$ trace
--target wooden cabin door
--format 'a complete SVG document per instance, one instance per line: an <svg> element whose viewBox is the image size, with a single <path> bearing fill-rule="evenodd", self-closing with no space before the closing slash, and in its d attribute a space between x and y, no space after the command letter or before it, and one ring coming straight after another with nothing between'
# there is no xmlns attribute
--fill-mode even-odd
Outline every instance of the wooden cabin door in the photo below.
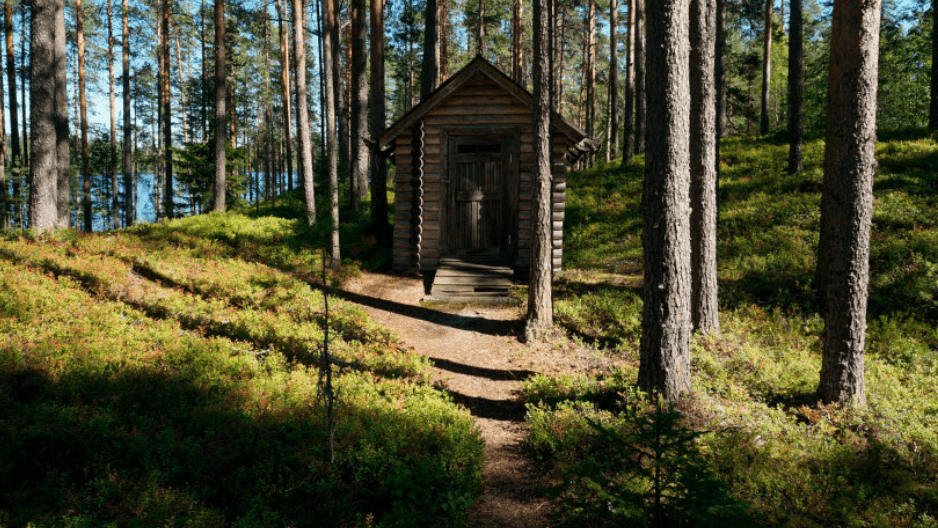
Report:
<svg viewBox="0 0 938 528"><path fill-rule="evenodd" d="M505 137L451 136L449 143L449 181L448 248L458 256L482 256L507 258L509 235L507 212L509 206L506 192L507 174L509 167L509 143Z"/></svg>

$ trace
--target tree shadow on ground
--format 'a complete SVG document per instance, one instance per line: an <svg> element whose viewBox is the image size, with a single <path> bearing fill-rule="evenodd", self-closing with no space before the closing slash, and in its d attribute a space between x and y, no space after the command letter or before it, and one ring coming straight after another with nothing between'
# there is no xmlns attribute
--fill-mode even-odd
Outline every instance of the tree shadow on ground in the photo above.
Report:
<svg viewBox="0 0 938 528"><path fill-rule="evenodd" d="M519 423L524 421L526 410L523 404L516 400L497 400L479 397L475 397L464 395L460 393L448 390L447 393L452 397L454 402L467 408L474 417L490 419L501 421L517 422Z"/></svg>
<svg viewBox="0 0 938 528"><path fill-rule="evenodd" d="M467 365L443 359L438 359L430 357L436 367L451 372L486 379L493 381L520 381L533 376L535 372L527 370L497 369L492 369Z"/></svg>
<svg viewBox="0 0 938 528"><path fill-rule="evenodd" d="M415 319L461 330L468 330L482 334L494 336L518 336L519 320L501 320L475 316L460 315L379 298L372 296L337 289L327 292L345 301L393 313ZM322 285L311 281L309 286L321 289Z"/></svg>
<svg viewBox="0 0 938 528"><path fill-rule="evenodd" d="M329 468L323 416L317 406L289 401L271 405L249 398L250 391L204 378L183 368L89 368L53 375L3 362L0 368L0 421L0 461L0 516L14 526L68 521L71 525L94 526L130 523L135 526L226 526L231 525L284 526L337 526L373 514L376 520L393 520L405 500L429 507L403 522L431 525L446 521L454 495L467 508L478 483L458 446L440 444L419 417L388 406L358 406L350 402L340 403L337 439L339 462ZM414 496L398 495L400 485Z"/></svg>

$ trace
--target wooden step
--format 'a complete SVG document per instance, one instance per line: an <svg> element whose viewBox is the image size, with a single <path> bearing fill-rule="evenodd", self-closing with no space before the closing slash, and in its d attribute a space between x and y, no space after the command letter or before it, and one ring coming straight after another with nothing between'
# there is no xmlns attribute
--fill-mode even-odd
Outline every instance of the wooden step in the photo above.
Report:
<svg viewBox="0 0 938 528"><path fill-rule="evenodd" d="M489 304L510 301L509 295L513 286L514 271L502 261L491 257L471 257L465 258L445 257L440 260L440 266L437 270L428 300L446 302L477 302Z"/></svg>

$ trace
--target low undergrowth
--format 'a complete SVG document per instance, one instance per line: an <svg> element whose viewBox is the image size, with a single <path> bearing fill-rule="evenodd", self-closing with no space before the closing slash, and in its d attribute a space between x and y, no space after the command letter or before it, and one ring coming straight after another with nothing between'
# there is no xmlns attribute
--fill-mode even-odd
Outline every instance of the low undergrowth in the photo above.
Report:
<svg viewBox="0 0 938 528"><path fill-rule="evenodd" d="M866 367L868 406L861 408L819 404L813 394L819 380L821 322L812 285L819 219L822 142L806 144L805 172L797 175L784 174L787 147L753 139L724 140L720 183L719 268L722 336L695 336L692 354L694 385L691 395L677 407L682 420L671 429L703 433L688 443L690 456L700 458L733 499L748 519L745 524L776 526L938 526L938 226L938 141L921 133L915 137L878 144L875 189ZM639 425L655 417L644 397L635 393L641 314L641 158L629 168L614 165L570 175L565 271L559 279L556 305L559 322L575 337L628 361L626 366L600 376L531 377L524 382L523 394L528 402L529 446L564 477L557 490L563 514L586 525L617 525L629 509L609 491L630 497L643 497L652 463L634 456L600 465L624 438L636 448ZM596 424L616 432L615 439L597 429Z"/></svg>
<svg viewBox="0 0 938 528"><path fill-rule="evenodd" d="M189 218L110 234L84 235L69 232L38 238L8 234L0 238L0 465L0 526L384 526L459 525L481 489L482 443L470 415L429 384L429 362L403 347L395 335L373 323L361 309L330 298L331 349L337 360L336 464L329 464L324 404L318 390L322 368L318 353L326 325L321 285L313 279L320 265L317 251L300 241L316 239L302 224L283 218L253 218L233 213Z"/></svg>

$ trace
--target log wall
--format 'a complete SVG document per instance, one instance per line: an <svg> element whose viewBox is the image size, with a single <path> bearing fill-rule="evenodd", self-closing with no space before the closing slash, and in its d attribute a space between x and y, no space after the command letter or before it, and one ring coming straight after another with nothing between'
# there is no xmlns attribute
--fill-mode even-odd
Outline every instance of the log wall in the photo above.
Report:
<svg viewBox="0 0 938 528"><path fill-rule="evenodd" d="M532 221L532 194L534 170L533 133L533 114L531 109L482 75L477 75L424 116L424 161L421 256L421 271L435 270L446 249L445 216L446 192L445 175L448 137L452 135L511 135L517 138L517 190L506 194L517 197L517 216L509 227L514 233L511 239L516 247L514 268L529 269ZM417 220L412 214L417 182L413 178L413 132L409 128L398 135L394 143L395 166L395 199L393 269L406 272L414 259L416 248L412 240L412 227ZM570 146L569 139L556 132L553 139L552 188L553 263L555 270L561 269L566 182L566 167L564 155Z"/></svg>

